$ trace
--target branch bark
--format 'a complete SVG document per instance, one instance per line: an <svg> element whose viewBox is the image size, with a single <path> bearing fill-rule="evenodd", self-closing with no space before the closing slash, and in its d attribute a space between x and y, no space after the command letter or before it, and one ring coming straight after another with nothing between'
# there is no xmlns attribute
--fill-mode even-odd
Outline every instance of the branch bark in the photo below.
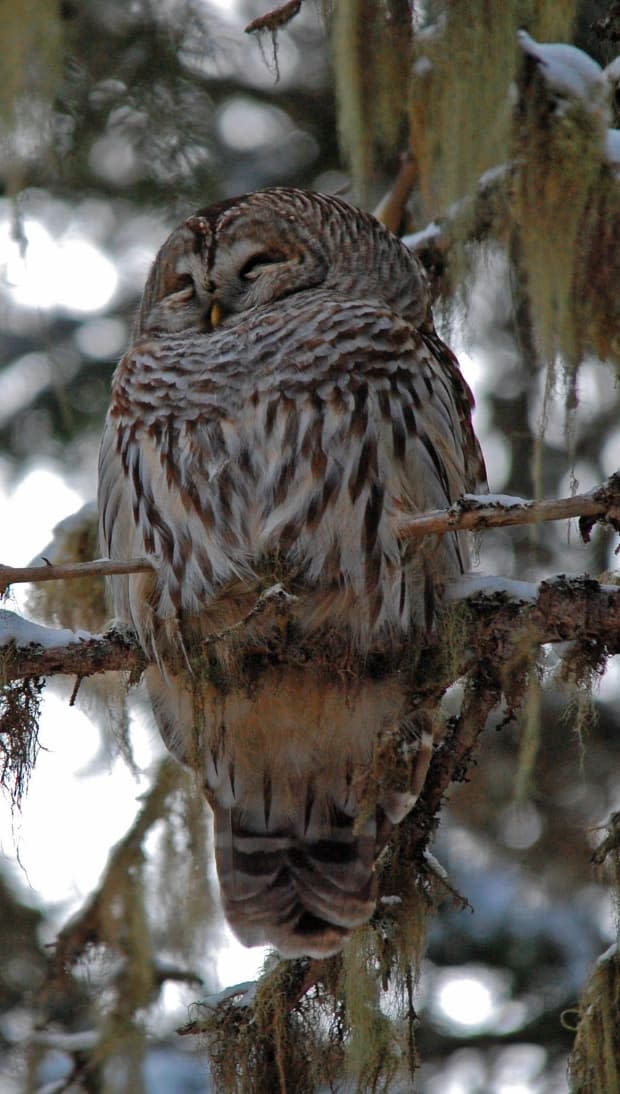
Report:
<svg viewBox="0 0 620 1094"><path fill-rule="evenodd" d="M466 578L448 590L448 603L467 607L463 648L453 668L455 678L467 672L482 657L492 656L499 667L510 661L515 649L531 649L545 643L576 641L597 642L609 655L620 653L620 586L604 585L591 578L558 575L536 585L495 578ZM27 623L14 613L0 612L0 655L1 677L4 682L41 676L70 675L85 677L104 672L122 670L139 676L148 662L134 635L128 630L112 629L101 635L77 634ZM277 650L278 664L286 660L287 647ZM440 639L429 641L428 650L431 655ZM212 638L226 641L227 635L221 634ZM246 619L254 618L257 613L252 611ZM295 648L290 648L290 656L295 657Z"/></svg>
<svg viewBox="0 0 620 1094"><path fill-rule="evenodd" d="M0 564L0 597L11 584L25 583L36 583L54 580L126 574L145 572L154 568L153 563L146 558L137 558L124 561L101 559L83 563L57 565L49 564L42 566L12 567Z"/></svg>
<svg viewBox="0 0 620 1094"><path fill-rule="evenodd" d="M449 532L542 523L579 517L581 535L587 543L592 526L598 522L610 524L616 531L620 531L620 475L614 475L605 483L589 492L564 498L535 501L499 495L493 500L484 496L465 495L447 510L436 510L403 522L400 531L401 538L415 538L430 534L445 534Z"/></svg>
<svg viewBox="0 0 620 1094"><path fill-rule="evenodd" d="M147 660L134 634L127 630L111 629L104 634L94 635L28 624L14 612L2 611L0 615L0 682L7 683L14 680L61 675L84 677L111 671L124 671L138 677L146 668Z"/></svg>
<svg viewBox="0 0 620 1094"><path fill-rule="evenodd" d="M273 33L285 26L297 15L301 7L303 0L288 0L288 1L256 18L244 27L244 32L247 33L261 32L267 30Z"/></svg>

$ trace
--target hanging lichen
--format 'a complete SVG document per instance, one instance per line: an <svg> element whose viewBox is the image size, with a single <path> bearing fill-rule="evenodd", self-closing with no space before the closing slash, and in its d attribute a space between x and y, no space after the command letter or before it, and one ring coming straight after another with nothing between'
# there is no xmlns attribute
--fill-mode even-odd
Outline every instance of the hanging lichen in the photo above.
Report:
<svg viewBox="0 0 620 1094"><path fill-rule="evenodd" d="M535 336L542 357L551 363L560 355L573 368L578 362L581 339L575 306L574 290L575 272L582 260L581 226L600 174L604 136L604 116L597 108L597 102L567 93L564 97L547 79L547 64L526 51L522 63L519 92L519 105L515 120L515 148L520 166L517 174L513 212L518 231ZM592 62L594 87L596 65Z"/></svg>
<svg viewBox="0 0 620 1094"><path fill-rule="evenodd" d="M378 156L402 151L406 124L407 93L411 66L412 5L406 0L336 0L333 6L332 25L332 39L340 137L343 149L349 158L358 189L364 191Z"/></svg>
<svg viewBox="0 0 620 1094"><path fill-rule="evenodd" d="M109 1089L143 1090L142 1062L147 1045L148 1013L167 978L167 968L157 956L163 950L182 960L195 958L198 938L204 943L204 929L209 920L201 915L210 902L207 870L201 874L202 901L197 900L198 878L191 879L192 897L187 902L177 874L164 861L164 873L170 890L174 892L177 923L176 931L158 947L159 935L168 919L154 892L148 867L146 841L157 827L189 825L188 843L195 844L204 831L191 800L191 780L185 771L171 759L162 761L133 825L113 849L98 887L77 915L66 924L58 935L50 985L55 986L78 971L99 988L92 996L93 1018L99 1033L88 1066L104 1073L111 1068L117 1078ZM200 981L190 968L182 979ZM197 868L204 864L205 847L198 855Z"/></svg>
<svg viewBox="0 0 620 1094"><path fill-rule="evenodd" d="M350 1030L347 1046L347 1061L348 1069L356 1079L358 1089L371 1092L388 1090L400 1063L393 1025L380 1006L381 985L372 928L366 927L355 932L344 951L343 960L343 987L346 1004L347 1020Z"/></svg>
<svg viewBox="0 0 620 1094"><path fill-rule="evenodd" d="M293 1094L312 1094L323 1085L333 1090L342 1069L345 1026L337 989L341 959L335 958L314 962L306 960L282 961L270 957L257 985L249 985L227 992L215 1008L203 1007L207 1014L200 1027L207 1034L212 1080L218 1094Z"/></svg>
<svg viewBox="0 0 620 1094"><path fill-rule="evenodd" d="M66 627L71 630L82 629L95 633L101 630L109 617L104 578L92 575L85 577L43 582L31 586L28 595L28 609L34 617L49 625ZM42 551L47 563L55 565L89 562L99 557L96 503L89 503L54 527L52 543Z"/></svg>
<svg viewBox="0 0 620 1094"><path fill-rule="evenodd" d="M38 728L44 681L38 678L30 678L14 681L3 679L3 669L14 655L10 649L1 649L0 654L0 789L7 793L14 807L19 805L27 789L30 776L34 767L39 749Z"/></svg>
<svg viewBox="0 0 620 1094"><path fill-rule="evenodd" d="M210 881L210 851L212 844L211 820L200 785L193 775L186 773L181 777L177 790L169 795L166 805L165 822L162 826L161 840L155 856L153 885L154 903L157 912L153 930L158 944L169 953L173 952L192 964L203 962L207 934L214 929L219 912ZM179 891L183 894L182 909L183 915L179 914Z"/></svg>
<svg viewBox="0 0 620 1094"><path fill-rule="evenodd" d="M597 185L590 193L580 228L574 286L575 323L579 336L579 347L582 352L593 351L602 359L611 358L620 367L620 273L620 180L617 165L603 164L596 181Z"/></svg>
<svg viewBox="0 0 620 1094"><path fill-rule="evenodd" d="M22 170L28 162L40 156L52 139L52 125L51 106L54 90L60 78L62 45L62 24L57 0L10 0L2 5L3 30L0 39L0 61L3 75L0 90L0 157L8 193L14 195L20 188Z"/></svg>
<svg viewBox="0 0 620 1094"><path fill-rule="evenodd" d="M577 6L576 0L518 0L515 4L519 26L526 27L533 36L542 41L564 41L570 39L571 33L575 18Z"/></svg>
<svg viewBox="0 0 620 1094"><path fill-rule="evenodd" d="M473 193L482 172L509 159L510 112L508 91L516 66L516 32L518 25L514 3L495 4L485 0L452 0L442 5L435 21L420 32L416 39L410 102L410 147L419 167L419 182L426 220L445 213L451 203Z"/></svg>
<svg viewBox="0 0 620 1094"><path fill-rule="evenodd" d="M579 1022L573 1051L570 1058L569 1069L570 1090L577 1094L609 1094L620 1089L620 963L617 947L615 943L599 960L582 996L579 1011Z"/></svg>

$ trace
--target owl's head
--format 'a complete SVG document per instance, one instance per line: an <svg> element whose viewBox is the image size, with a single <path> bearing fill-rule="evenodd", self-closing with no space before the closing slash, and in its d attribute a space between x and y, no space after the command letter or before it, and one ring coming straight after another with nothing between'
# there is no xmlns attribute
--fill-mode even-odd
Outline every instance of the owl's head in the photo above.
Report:
<svg viewBox="0 0 620 1094"><path fill-rule="evenodd" d="M420 323L428 314L429 294L424 273L419 264L398 239L371 216L337 198L296 189L273 188L226 201L197 212L178 227L164 243L154 263L145 288L136 333L170 333L191 329L207 332L222 324L231 325L240 314L302 291L321 288L349 299L368 299L385 304L411 322Z"/></svg>

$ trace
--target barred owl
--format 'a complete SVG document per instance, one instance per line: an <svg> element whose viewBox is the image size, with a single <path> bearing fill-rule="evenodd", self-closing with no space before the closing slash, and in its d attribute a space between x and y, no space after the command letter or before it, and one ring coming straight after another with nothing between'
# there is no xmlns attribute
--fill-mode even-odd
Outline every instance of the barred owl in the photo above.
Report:
<svg viewBox="0 0 620 1094"><path fill-rule="evenodd" d="M483 463L471 424L472 397L453 356L434 331L425 274L404 246L372 217L331 196L275 187L203 209L182 223L163 244L147 280L131 346L116 369L100 457L99 505L102 548L114 559L148 555L155 572L113 578L115 612L133 625L151 662L145 677L154 714L166 745L179 760L199 771L214 817L216 861L227 920L244 944L271 943L285 956L335 954L352 929L368 920L376 903L376 858L392 828L410 809L424 781L433 742L419 717L407 667L434 618L444 585L466 566L465 546L455 533L437 541L402 542L398 525L406 515L445 506L484 480ZM378 786L371 808L362 796L379 743L393 733L406 742L406 775L399 785ZM275 584L289 593L285 612L275 597L256 610L262 592Z"/></svg>

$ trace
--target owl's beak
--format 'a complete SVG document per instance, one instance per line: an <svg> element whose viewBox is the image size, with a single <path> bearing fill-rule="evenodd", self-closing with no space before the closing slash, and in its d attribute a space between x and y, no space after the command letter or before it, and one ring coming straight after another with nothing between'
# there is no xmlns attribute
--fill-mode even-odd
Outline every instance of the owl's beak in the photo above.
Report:
<svg viewBox="0 0 620 1094"><path fill-rule="evenodd" d="M210 313L210 322L212 329L216 329L220 325L224 318L225 313L218 303L214 303L211 308Z"/></svg>

